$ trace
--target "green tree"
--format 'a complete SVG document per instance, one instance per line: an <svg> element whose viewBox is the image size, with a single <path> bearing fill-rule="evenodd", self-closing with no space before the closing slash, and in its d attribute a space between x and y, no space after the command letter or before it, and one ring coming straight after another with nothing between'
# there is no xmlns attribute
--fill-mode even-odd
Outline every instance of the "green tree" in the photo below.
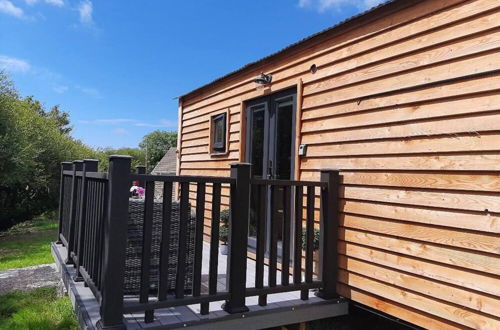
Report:
<svg viewBox="0 0 500 330"><path fill-rule="evenodd" d="M139 147L147 153L147 171L150 172L163 157L168 150L172 147L177 147L177 132L172 132L156 130L144 136L142 141L140 142Z"/></svg>
<svg viewBox="0 0 500 330"><path fill-rule="evenodd" d="M46 112L40 102L32 97L21 98L15 89L13 83L4 73L0 71L0 230L23 220L29 220L34 216L56 207L58 191L60 163L69 160L95 157L95 152L81 142L68 135L69 118L67 113L61 111L57 108L53 111Z"/></svg>
<svg viewBox="0 0 500 330"><path fill-rule="evenodd" d="M132 157L132 169L136 170L135 167L140 165L144 165L145 157L145 151L137 148L122 148L114 149L109 147L107 148L96 148L96 157L99 161L99 170L104 172L108 170L109 162L109 155L128 155Z"/></svg>

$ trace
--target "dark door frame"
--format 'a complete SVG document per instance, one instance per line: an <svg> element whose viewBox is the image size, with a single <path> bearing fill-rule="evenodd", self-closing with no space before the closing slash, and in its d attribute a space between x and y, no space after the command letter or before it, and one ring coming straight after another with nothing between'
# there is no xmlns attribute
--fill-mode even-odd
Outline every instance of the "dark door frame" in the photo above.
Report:
<svg viewBox="0 0 500 330"><path fill-rule="evenodd" d="M252 144L252 126L253 120L252 111L262 109L265 114L263 168L263 178L274 177L276 169L276 155L275 151L276 141L277 113L276 108L279 103L292 103L292 127L290 159L290 180L294 180L295 170L296 145L296 133L297 93L297 86L244 102L244 107L246 123L246 130L245 161L251 164ZM270 160L273 162L273 172L269 173L270 164ZM268 159L270 155L273 155L273 159Z"/></svg>
<svg viewBox="0 0 500 330"><path fill-rule="evenodd" d="M264 111L264 141L262 178L274 178L276 171L276 153L275 151L276 145L277 121L279 121L277 108L279 104L292 104L292 113L290 163L290 176L289 180L294 180L295 172L295 157L297 157L296 150L296 136L297 90L297 86L261 97L245 102L243 107L244 111L246 129L245 158L246 162L251 163L252 147L252 137L253 111ZM269 240L270 228L270 223L266 220L266 230L267 242ZM255 248L255 241L249 236L249 248ZM272 154L273 169L270 174L269 159ZM266 218L270 219L271 208L267 207L267 214ZM281 246L278 246L278 256L281 256ZM272 196L268 193L268 202L269 204ZM252 165L252 173L254 167ZM291 201L293 204L293 196Z"/></svg>

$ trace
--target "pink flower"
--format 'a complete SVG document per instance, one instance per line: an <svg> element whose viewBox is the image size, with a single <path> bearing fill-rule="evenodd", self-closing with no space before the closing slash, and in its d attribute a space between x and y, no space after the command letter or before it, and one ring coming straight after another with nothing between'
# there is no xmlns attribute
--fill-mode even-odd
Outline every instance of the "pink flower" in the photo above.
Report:
<svg viewBox="0 0 500 330"><path fill-rule="evenodd" d="M145 189L141 187L137 187L136 191L138 195L144 195L145 193Z"/></svg>

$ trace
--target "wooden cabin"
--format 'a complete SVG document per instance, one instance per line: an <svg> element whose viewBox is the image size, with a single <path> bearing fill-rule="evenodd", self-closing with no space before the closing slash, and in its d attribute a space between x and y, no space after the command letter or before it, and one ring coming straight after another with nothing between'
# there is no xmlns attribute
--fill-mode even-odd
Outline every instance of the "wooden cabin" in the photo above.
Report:
<svg viewBox="0 0 500 330"><path fill-rule="evenodd" d="M254 177L318 181L320 168L341 169L338 292L344 297L422 327L438 329L457 328L500 329L500 2L496 0L394 0L341 23L218 79L179 98L178 175L230 176L229 163L251 162ZM210 222L207 218L204 234L210 235ZM228 189L221 200L228 206Z"/></svg>

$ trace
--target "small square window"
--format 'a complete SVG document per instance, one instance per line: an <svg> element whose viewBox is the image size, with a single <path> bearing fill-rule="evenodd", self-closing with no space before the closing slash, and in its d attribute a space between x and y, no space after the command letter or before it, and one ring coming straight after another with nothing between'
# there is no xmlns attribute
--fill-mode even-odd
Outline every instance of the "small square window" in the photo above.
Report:
<svg viewBox="0 0 500 330"><path fill-rule="evenodd" d="M226 150L226 112L212 117L212 148L213 152L220 153L224 153Z"/></svg>

